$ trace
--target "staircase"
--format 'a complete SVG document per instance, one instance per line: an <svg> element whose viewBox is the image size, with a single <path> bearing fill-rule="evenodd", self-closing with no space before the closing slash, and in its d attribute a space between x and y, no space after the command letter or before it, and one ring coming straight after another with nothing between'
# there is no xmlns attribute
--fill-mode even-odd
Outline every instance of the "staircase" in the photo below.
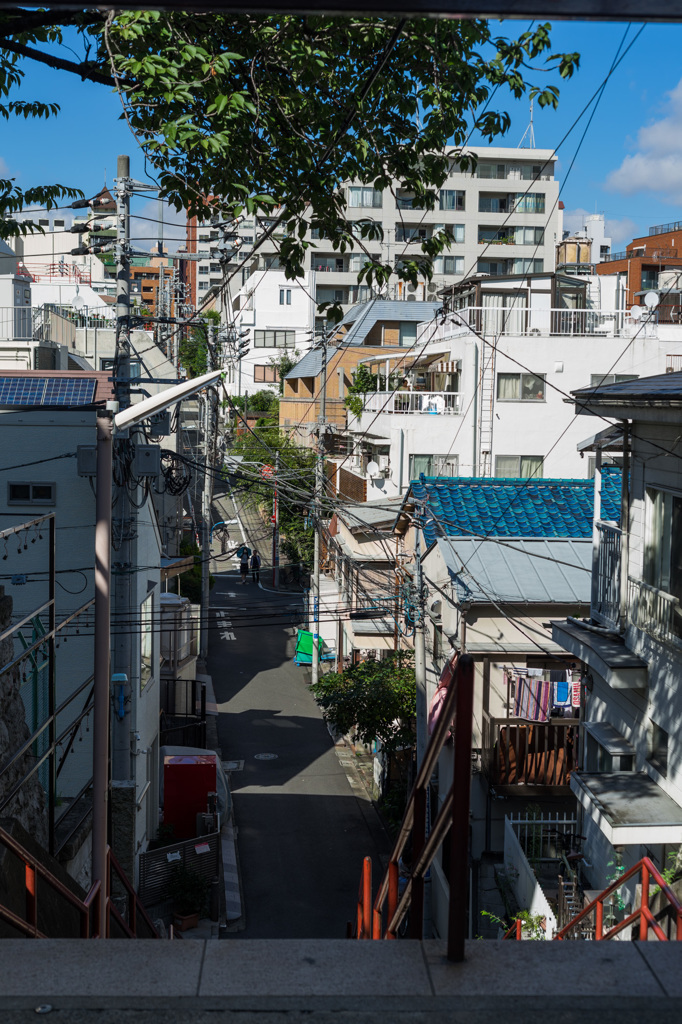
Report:
<svg viewBox="0 0 682 1024"><path fill-rule="evenodd" d="M76 883L68 884L56 872L62 873L56 863L53 871L50 866L51 858L46 854L39 858L5 829L0 826L0 854L2 858L2 873L10 884L5 886L5 893L0 899L0 920L6 927L7 937L40 938L160 938L159 933L139 900L135 891L112 852L107 850L107 892L105 922L100 921L100 882L95 883L84 897L79 896Z"/></svg>
<svg viewBox="0 0 682 1024"><path fill-rule="evenodd" d="M642 941L649 939L650 930L658 941L682 941L682 906L651 860L645 857L619 877L569 921L554 937L552 941L593 939L598 941L614 939L627 929L632 929L632 936ZM610 927L604 927L604 909L625 883L632 880L641 885L640 905L621 921ZM651 887L652 879L664 901L663 909L655 915L650 906L652 896ZM523 922L518 918L505 935L505 939L521 939Z"/></svg>

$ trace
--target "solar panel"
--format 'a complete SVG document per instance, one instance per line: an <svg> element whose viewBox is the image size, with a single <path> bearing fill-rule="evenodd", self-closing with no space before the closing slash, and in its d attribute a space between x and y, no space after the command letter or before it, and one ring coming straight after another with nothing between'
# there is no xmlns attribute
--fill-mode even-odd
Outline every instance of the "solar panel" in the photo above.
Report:
<svg viewBox="0 0 682 1024"><path fill-rule="evenodd" d="M67 377L63 378L13 377L0 377L0 406L59 406L68 407L90 405L94 400L96 382L95 378Z"/></svg>

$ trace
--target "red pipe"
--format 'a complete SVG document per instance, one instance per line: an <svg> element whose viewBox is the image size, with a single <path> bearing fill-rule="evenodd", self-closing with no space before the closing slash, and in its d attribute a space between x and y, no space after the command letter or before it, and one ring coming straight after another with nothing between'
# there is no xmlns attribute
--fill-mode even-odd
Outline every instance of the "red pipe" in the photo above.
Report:
<svg viewBox="0 0 682 1024"><path fill-rule="evenodd" d="M362 938L369 939L372 934L371 922L372 914L372 901L371 897L372 885L372 863L370 857L365 857L363 864L363 887L362 910L363 932Z"/></svg>
<svg viewBox="0 0 682 1024"><path fill-rule="evenodd" d="M392 921L398 905L399 889L399 864L395 861L390 861L388 871L388 902L386 939L396 939L395 933L387 929Z"/></svg>

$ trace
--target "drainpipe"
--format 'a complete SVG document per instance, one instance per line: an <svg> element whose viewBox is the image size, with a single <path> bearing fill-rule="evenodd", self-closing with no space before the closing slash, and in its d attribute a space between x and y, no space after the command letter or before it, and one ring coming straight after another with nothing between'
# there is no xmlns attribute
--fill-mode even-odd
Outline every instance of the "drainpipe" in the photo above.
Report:
<svg viewBox="0 0 682 1024"><path fill-rule="evenodd" d="M620 607L619 612L620 628L623 632L627 626L628 598L629 541L629 486L630 464L630 424L626 419L623 423L623 456L621 498L621 548L620 571Z"/></svg>
<svg viewBox="0 0 682 1024"><path fill-rule="evenodd" d="M472 477L477 476L477 435L478 413L478 345L474 339L473 344L473 359L474 363L473 372L473 386L472 427Z"/></svg>
<svg viewBox="0 0 682 1024"><path fill-rule="evenodd" d="M404 469L404 432L403 428L400 428L399 437L399 494L402 494L403 489Z"/></svg>

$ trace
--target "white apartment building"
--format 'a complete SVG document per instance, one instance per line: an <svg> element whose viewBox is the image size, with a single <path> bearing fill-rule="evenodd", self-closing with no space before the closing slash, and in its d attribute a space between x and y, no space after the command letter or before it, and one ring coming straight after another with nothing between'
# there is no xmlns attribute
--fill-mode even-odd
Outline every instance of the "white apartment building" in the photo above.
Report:
<svg viewBox="0 0 682 1024"><path fill-rule="evenodd" d="M678 372L574 392L575 408L584 434L594 435L585 443L598 460L594 494L598 496L601 460L609 452L624 463L620 524L604 520L596 497L593 542L591 613L589 619L552 622L554 640L575 656L582 667L583 710L580 768L571 775L571 786L580 806L579 832L586 836L584 877L587 884L600 889L644 856L651 857L659 870L674 866L668 857L682 844L682 751L679 728L682 701L678 685L682 666L682 636L680 559L682 472L677 448L682 427L682 380ZM632 884L621 893L620 918L638 898ZM611 428L595 415L615 422Z"/></svg>
<svg viewBox="0 0 682 1024"><path fill-rule="evenodd" d="M447 253L435 259L433 280L420 282L416 287L394 278L389 284L386 297L409 300L434 300L441 289L476 272L493 276L554 270L555 244L561 240L562 213L559 207L559 183L553 174L557 157L552 150L498 147L477 148L478 164L474 174L461 172L453 159L451 172L442 186L434 211L414 208L412 194L401 188L399 180L383 192L358 182L345 185L348 219L355 222L372 221L383 229L383 241L362 241L368 253L386 263L421 254L419 243L443 228L449 228L454 239ZM306 254L305 271L315 271L315 302L340 302L343 308L374 298L373 288L357 282L357 275L368 258L359 246L351 253L339 253L314 230L311 237L314 246ZM189 266L187 272L194 303L222 278L218 261L208 259ZM286 228L280 225L244 268L244 276L257 270L278 268L277 245ZM216 228L189 220L188 225L188 251L193 252L218 244L223 235ZM242 239L240 259L273 221L267 217L246 218L234 231Z"/></svg>
<svg viewBox="0 0 682 1024"><path fill-rule="evenodd" d="M362 414L356 418L349 411L347 435L362 475L373 472L367 488L367 499L403 492L418 475L583 478L593 473L594 459L576 450L583 430L566 403L566 395L577 388L677 369L682 363L682 330L678 324L657 322L655 309L649 318L634 319L623 307L622 295L616 295L616 279L601 278L601 308L590 308L593 279L554 274L507 278L479 278L455 287L446 295L444 323L422 325L415 348L416 360L399 391L366 394ZM373 371L383 373L384 357L366 359Z"/></svg>
<svg viewBox="0 0 682 1024"><path fill-rule="evenodd" d="M243 333L250 346L246 355L239 361L229 360L227 364L227 387L231 394L244 394L270 388L277 389L279 384L278 372L273 363L285 352L296 361L312 346L315 318L315 273L309 273L294 281L288 280L281 270L258 270L247 278L244 284L234 297L231 310L224 310L224 316L235 325L237 336Z"/></svg>

